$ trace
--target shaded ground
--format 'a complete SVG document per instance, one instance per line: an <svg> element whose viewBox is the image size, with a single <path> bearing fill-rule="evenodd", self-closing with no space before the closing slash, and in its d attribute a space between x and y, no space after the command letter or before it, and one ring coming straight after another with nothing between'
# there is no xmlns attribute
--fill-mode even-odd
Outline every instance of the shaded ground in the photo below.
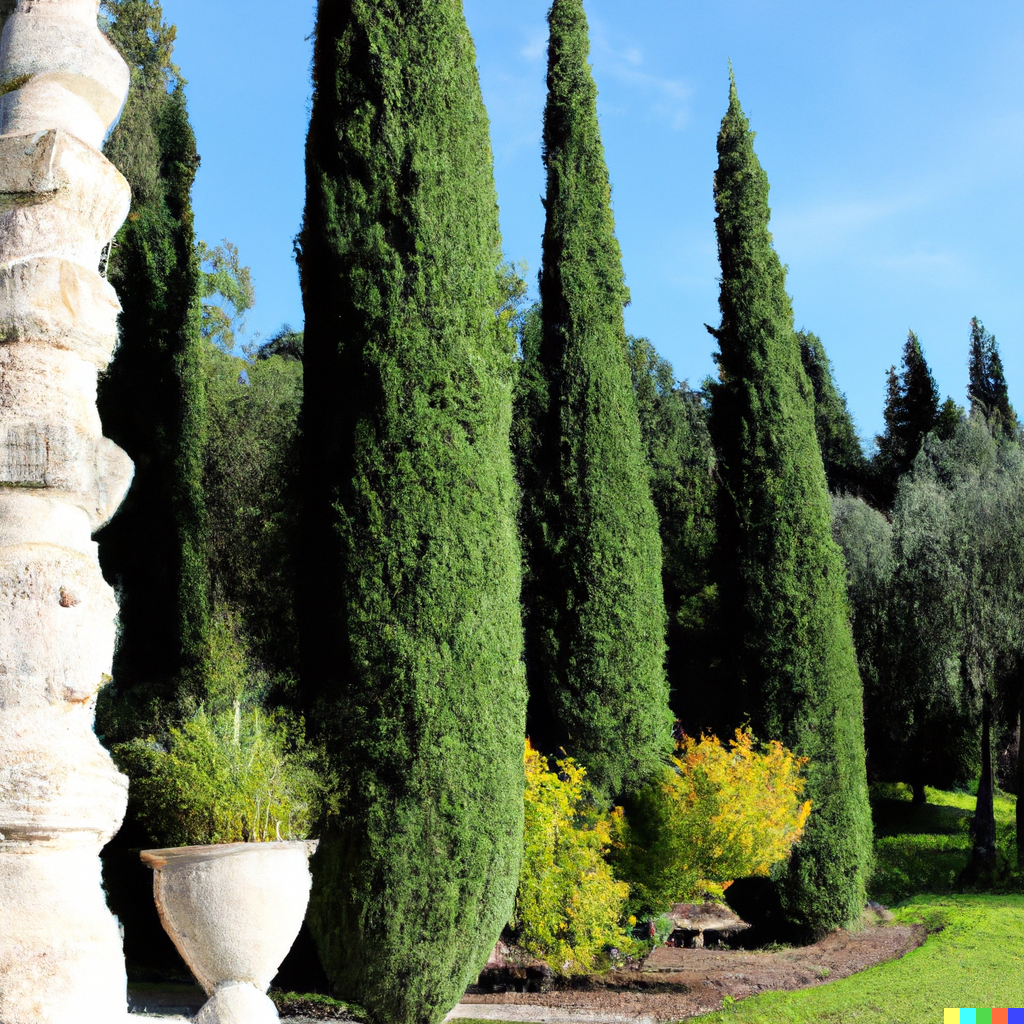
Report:
<svg viewBox="0 0 1024 1024"><path fill-rule="evenodd" d="M797 989L820 985L899 957L922 944L928 933L923 925L878 925L857 932L837 931L812 946L774 951L731 951L658 947L640 968L614 970L604 975L562 984L545 993L532 992L467 995L451 1015L455 1018L609 1024L616 1021L636 1020L661 1021L678 1020L722 1008L724 996L738 999L764 991Z"/></svg>

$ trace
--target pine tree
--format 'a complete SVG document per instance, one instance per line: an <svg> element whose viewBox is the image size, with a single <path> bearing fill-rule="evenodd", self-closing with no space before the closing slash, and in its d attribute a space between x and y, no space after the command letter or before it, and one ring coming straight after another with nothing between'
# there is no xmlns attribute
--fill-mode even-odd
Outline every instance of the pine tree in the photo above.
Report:
<svg viewBox="0 0 1024 1024"><path fill-rule="evenodd" d="M902 358L902 371L898 376L895 367L890 367L888 374L884 433L876 438L877 451L874 461L878 495L885 507L891 507L899 478L910 469L925 437L937 424L939 413L939 395L935 380L928 366L916 334L910 330Z"/></svg>
<svg viewBox="0 0 1024 1024"><path fill-rule="evenodd" d="M734 724L748 720L759 737L779 740L809 760L807 794L814 805L803 840L796 847L779 885L786 918L796 932L813 936L861 916L865 876L871 860L872 831L866 788L861 686L848 622L843 556L831 537L830 499L815 432L813 390L802 365L783 268L773 248L769 231L768 182L753 150L753 133L741 108L733 81L718 143L719 164L715 179L716 222L721 268L721 325L716 331L720 382L713 385L710 426L719 459L718 580L722 615L734 635Z"/></svg>
<svg viewBox="0 0 1024 1024"><path fill-rule="evenodd" d="M541 327L537 357L547 389L546 402L535 430L544 546L531 568L528 599L530 709L528 726L534 746L550 754L562 748L586 767L594 787L608 797L638 786L671 748L671 726L665 670L665 614L661 580L661 547L628 363L622 308L628 299L610 204L610 185L598 123L595 86L588 61L588 28L582 0L555 0L549 13L548 99L544 118L544 160L547 173L546 219L540 287Z"/></svg>
<svg viewBox="0 0 1024 1024"><path fill-rule="evenodd" d="M122 509L97 536L104 574L119 590L120 628L113 687L103 696L102 727L109 737L118 738L149 724L161 703L200 696L209 625L206 552L206 517L202 479L206 421L201 320L201 274L193 226L191 190L199 161L184 94L184 81L171 59L176 30L165 24L157 0L103 0L108 34L131 68L131 89L122 115L104 150L131 184L133 196L130 216L111 246L108 274L122 301L119 347L107 372L100 380L98 403L105 433L135 461L135 478Z"/></svg>
<svg viewBox="0 0 1024 1024"><path fill-rule="evenodd" d="M797 332L803 365L814 391L816 432L830 491L857 493L866 489L868 478L868 468L845 397L836 387L832 375L831 365L820 338L812 333L802 330Z"/></svg>
<svg viewBox="0 0 1024 1024"><path fill-rule="evenodd" d="M986 331L977 317L971 319L971 333L968 394L972 410L980 412L990 423L1006 436L1013 436L1017 429L1017 417L1008 397L1008 390L996 339Z"/></svg>
<svg viewBox="0 0 1024 1024"><path fill-rule="evenodd" d="M374 1022L439 1022L478 973L511 914L522 852L525 693L521 660L520 563L509 439L515 339L500 315L504 276L487 120L461 0L321 0L317 12L312 113L306 150L307 202L298 250L305 308L302 473L305 513L300 608L304 706L328 743L341 781L340 810L324 824L309 918L336 993L366 1007Z"/></svg>

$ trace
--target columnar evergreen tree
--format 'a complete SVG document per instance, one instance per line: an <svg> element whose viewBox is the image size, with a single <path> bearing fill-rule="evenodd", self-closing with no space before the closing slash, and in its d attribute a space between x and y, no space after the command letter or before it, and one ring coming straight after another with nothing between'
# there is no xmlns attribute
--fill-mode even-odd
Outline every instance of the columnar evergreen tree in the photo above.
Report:
<svg viewBox="0 0 1024 1024"><path fill-rule="evenodd" d="M972 410L980 412L989 422L1007 436L1013 436L1017 427L1017 417L1008 397L1008 390L996 338L987 332L979 319L975 317L971 321L971 333L968 394Z"/></svg>
<svg viewBox="0 0 1024 1024"><path fill-rule="evenodd" d="M830 491L860 492L866 489L868 478L868 468L845 397L836 387L832 375L831 365L820 338L812 333L802 330L797 332L803 365L814 391L816 433Z"/></svg>
<svg viewBox="0 0 1024 1024"><path fill-rule="evenodd" d="M98 403L106 434L132 456L136 476L123 508L98 536L103 571L119 592L121 629L115 662L115 683L104 697L103 729L113 737L123 736L139 724L139 716L152 716L156 703L199 694L209 627L206 549L206 519L202 479L206 427L201 300L202 282L191 208L191 189L199 161L184 94L184 81L171 58L176 30L164 23L158 0L103 0L108 33L131 67L131 87L124 111L105 147L106 154L132 185L132 212L110 249L109 276L121 299L120 343L107 373L101 378Z"/></svg>
<svg viewBox="0 0 1024 1024"><path fill-rule="evenodd" d="M935 380L928 366L916 334L911 330L904 348L901 373L897 374L895 365L888 370L884 433L876 438L877 450L874 463L879 498L886 507L892 506L899 478L910 469L925 437L937 424L939 413L939 395Z"/></svg>
<svg viewBox="0 0 1024 1024"><path fill-rule="evenodd" d="M610 204L610 185L597 118L596 90L588 61L588 28L582 0L555 0L549 13L548 99L544 118L544 160L547 173L546 220L540 281L541 327L537 357L548 391L536 430L545 547L532 566L528 596L530 642L530 734L535 746L549 754L563 748L587 768L590 781L608 797L638 786L671 748L671 726L665 670L665 614L661 580L661 546L629 369L622 310L628 299Z"/></svg>
<svg viewBox="0 0 1024 1024"><path fill-rule="evenodd" d="M872 835L866 785L861 686L847 614L843 557L831 536L829 495L815 431L813 391L802 365L783 268L773 248L769 231L768 182L753 150L753 137L732 81L729 105L718 140L719 166L715 177L716 225L721 266L721 325L716 331L720 381L713 385L710 426L719 460L718 579L721 613L733 634L734 724L749 720L757 736L779 740L809 759L807 794L814 805L804 838L796 848L778 886L786 915L793 929L812 936L859 917L863 905L865 873L870 864Z"/></svg>
<svg viewBox="0 0 1024 1024"><path fill-rule="evenodd" d="M375 1022L439 1022L478 973L512 911L522 847L525 706L519 597L521 576L509 438L516 338L497 313L504 301L497 208L487 121L461 0L321 0L317 12L312 115L307 144L307 202L298 250L305 310L302 464L305 549L299 606L305 707L331 748L342 785L339 812L325 823L309 918L335 991L365 1006Z"/></svg>

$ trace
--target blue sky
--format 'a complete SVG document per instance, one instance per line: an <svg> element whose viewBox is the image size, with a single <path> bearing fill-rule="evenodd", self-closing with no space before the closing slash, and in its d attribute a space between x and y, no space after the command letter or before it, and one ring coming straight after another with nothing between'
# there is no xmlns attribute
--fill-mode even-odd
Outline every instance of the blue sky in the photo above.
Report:
<svg viewBox="0 0 1024 1024"><path fill-rule="evenodd" d="M594 68L618 231L633 302L626 312L628 330L647 336L692 384L713 372L713 341L702 324L718 322L712 181L717 129L727 101L727 59L732 58L742 103L758 136L755 146L769 177L776 249L787 266L797 323L821 335L863 436L880 430L886 368L898 360L908 327L917 330L942 392L964 402L968 320L977 314L1000 341L1012 397L1024 405L1024 259L1024 5L1017 0L909 0L844 4L806 0L589 0ZM268 336L283 322L301 325L301 305L291 247L303 207L303 143L308 110L312 0L163 0L165 16L180 28L176 57L189 83L189 102L203 160L195 192L197 231L211 244L229 237L253 270L258 304L248 317L249 332ZM464 0L467 18L477 44L482 85L491 120L506 255L528 261L534 292L543 223L540 127L544 90L547 0Z"/></svg>

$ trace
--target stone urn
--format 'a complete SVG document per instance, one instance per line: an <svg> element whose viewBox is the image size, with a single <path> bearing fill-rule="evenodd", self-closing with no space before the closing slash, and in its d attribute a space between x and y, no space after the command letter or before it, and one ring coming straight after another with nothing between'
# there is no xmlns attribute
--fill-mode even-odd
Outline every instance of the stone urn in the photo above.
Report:
<svg viewBox="0 0 1024 1024"><path fill-rule="evenodd" d="M154 870L154 897L163 927L209 997L196 1019L197 1024L272 1024L279 1020L275 1006L265 993L296 938L306 912L311 885L308 861L317 848L317 841L238 843L142 851L141 859Z"/></svg>

